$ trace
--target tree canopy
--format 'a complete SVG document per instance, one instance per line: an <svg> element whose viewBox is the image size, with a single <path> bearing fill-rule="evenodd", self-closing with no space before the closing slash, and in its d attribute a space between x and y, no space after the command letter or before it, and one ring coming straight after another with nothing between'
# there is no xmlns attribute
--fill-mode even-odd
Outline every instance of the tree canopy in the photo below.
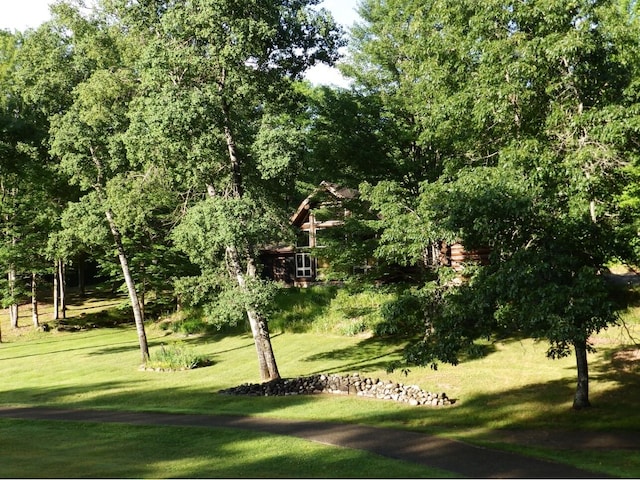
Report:
<svg viewBox="0 0 640 480"><path fill-rule="evenodd" d="M519 333L550 341L549 356L565 356L572 346L578 358L578 385L574 407L589 406L586 357L589 336L617 320L602 273L607 262L614 259L634 260L635 214L621 199L632 195L634 171L637 167L637 106L638 46L636 4L612 1L468 2L427 2L368 0L360 10L365 21L356 31L353 73L365 89L384 96L389 113L405 121L420 158L409 175L368 187L368 197L382 214L380 255L413 259L435 241L461 242L467 250L491 248L490 264L465 271L459 287L440 278L424 300L433 307L421 339L406 350L409 363L458 362L460 353L488 334ZM420 194L415 198L416 179Z"/></svg>
<svg viewBox="0 0 640 480"><path fill-rule="evenodd" d="M327 233L325 253L343 270L376 256L380 265L429 266L427 280L385 310L389 316L407 315L402 328L415 336L404 354L407 364L457 363L481 338L524 335L548 341L551 358L576 353L578 372L575 408L589 406L587 357L590 335L618 321L604 273L610 260L637 261L639 252L640 21L637 2L626 0L428 0L364 0L359 4L362 21L351 30L350 55L340 68L354 79L353 89L314 87L303 80L304 72L317 63L335 64L346 39L319 0L193 0L188 2L99 0L91 10L72 0L56 3L51 21L23 34L0 33L0 223L0 262L7 274L3 303L16 305L22 278L51 270L51 260L71 262L90 254L112 275L124 281L136 323L143 362L148 354L144 325L145 292L198 309L215 325L249 320L263 381L280 376L270 341L267 313L277 285L260 277L260 248L294 240L288 220L292 210L322 180L360 188L365 203L334 237ZM490 251L488 262L458 269L432 265L437 254L455 243L468 251Z"/></svg>

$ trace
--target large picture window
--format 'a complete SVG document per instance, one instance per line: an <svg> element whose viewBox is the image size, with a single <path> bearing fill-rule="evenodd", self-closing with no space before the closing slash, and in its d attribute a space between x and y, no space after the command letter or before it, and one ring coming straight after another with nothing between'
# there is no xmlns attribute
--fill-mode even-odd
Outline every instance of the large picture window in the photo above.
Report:
<svg viewBox="0 0 640 480"><path fill-rule="evenodd" d="M296 277L303 278L310 278L313 276L312 259L309 253L296 253Z"/></svg>

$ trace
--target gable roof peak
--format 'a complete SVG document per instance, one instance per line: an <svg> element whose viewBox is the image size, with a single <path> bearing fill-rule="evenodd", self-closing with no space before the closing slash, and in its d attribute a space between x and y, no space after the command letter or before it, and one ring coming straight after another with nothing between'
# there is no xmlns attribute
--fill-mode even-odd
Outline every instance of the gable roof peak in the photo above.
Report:
<svg viewBox="0 0 640 480"><path fill-rule="evenodd" d="M346 187L342 187L337 184L325 181L321 181L320 186L338 198L343 199L351 199L355 198L359 195L359 191L357 190Z"/></svg>
<svg viewBox="0 0 640 480"><path fill-rule="evenodd" d="M327 192L336 198L340 200L353 199L359 196L359 191L352 188L342 187L337 184L325 181L322 181L318 187L302 201L295 213L291 216L290 221L293 225L300 223L304 212L310 208L313 198L322 192Z"/></svg>

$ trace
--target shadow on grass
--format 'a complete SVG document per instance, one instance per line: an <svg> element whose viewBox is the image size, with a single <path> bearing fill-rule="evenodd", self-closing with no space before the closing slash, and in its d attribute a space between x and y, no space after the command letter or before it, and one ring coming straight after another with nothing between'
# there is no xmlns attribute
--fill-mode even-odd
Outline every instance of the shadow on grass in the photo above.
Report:
<svg viewBox="0 0 640 480"><path fill-rule="evenodd" d="M308 356L303 361L311 362L327 360L337 360L345 362L336 368L337 371L347 371L356 369L365 372L380 369L385 369L391 361L391 356L400 354L403 349L404 341L396 339L367 338L352 346L332 350ZM320 373L332 373L330 372L314 372L309 375Z"/></svg>
<svg viewBox="0 0 640 480"><path fill-rule="evenodd" d="M491 442L491 437L486 435L494 426L497 418L505 413L506 406L504 400L508 403L518 396L526 396L530 415L532 419L541 413L531 406L534 401L544 406L550 400L549 394L565 394L568 387L564 382L548 382L521 389L515 389L502 392L504 396L503 402L491 403L492 396L481 395L471 400L464 407L442 408L417 408L373 413L360 419L360 423L369 423L394 426L405 425L415 430L424 430L451 434L471 427L477 431L479 426L485 426L487 429L475 434L475 440L479 442ZM29 393L36 397L41 394L53 399L57 394L64 403L64 408L82 408L82 401L67 401L68 397L75 398L85 390L93 392L97 390L104 394L104 402L109 405L114 402L131 401L133 406L139 399L139 392L134 395L130 392L117 393L113 391L127 388L127 382L113 382L109 383L96 383L87 386L72 388L45 389L41 392L36 391ZM315 398L300 396L296 398L248 398L234 397L230 399L233 403L246 402L251 404L253 414L267 413L281 408L285 405L302 404L311 406ZM171 430L164 430L164 435L171 438L174 445L167 446L171 451L180 450L180 446L197 438L199 429L191 430L183 426L198 427L207 426L206 419L198 417L195 423L185 417L186 424L179 420L174 423L169 419L169 423L174 424ZM372 445L374 451L384 455L387 449L392 449L392 445L386 446L370 442L371 431L364 431L337 426L339 430L339 437L342 444L348 445L352 443ZM286 427L280 428L277 423L266 422L265 426L259 427L249 425L240 427L255 431L251 433L236 432L231 435L240 442L251 442L261 431L294 436ZM216 451L219 447L227 456L242 455L236 445L224 435L225 429L221 430L209 438L215 437ZM182 388L175 392L170 389L157 390L152 392L156 401L161 398L163 402L172 402L172 395L178 395L182 398L199 394L198 389ZM450 448L467 449L463 446L456 447L455 442L453 444L445 443L435 443L429 453L430 462L437 462L440 456L451 456ZM241 477L252 469L243 470L255 460L262 457L255 450L252 456L249 451L250 460L236 460L235 467L229 468L243 468L241 475L236 469L235 476ZM271 477L276 471L280 476L284 472L278 462L261 464L261 476ZM332 476L343 477L345 472L352 476L362 477L364 470L346 468L341 475L331 472L323 472L323 477ZM298 452L283 461L304 462L313 460L322 463L322 459L308 459L302 453ZM587 463L582 467L596 471L607 472L610 466ZM481 455L485 464L491 465L495 452L486 449ZM197 463L192 465L188 476L197 477L203 474ZM99 452L99 442L86 450L90 457L95 457ZM585 412L569 412L564 413L571 416L574 422L579 421ZM465 475L470 473L464 458L460 457L456 464L460 468L464 467ZM462 418L471 418L473 415L473 425L465 425L458 422ZM159 460L173 459L172 453L165 453ZM160 412L168 410L160 404L157 409ZM95 427L88 424L89 428L103 430L104 426ZM228 400L223 397L216 397L216 402ZM215 413L225 413L223 409L217 408ZM7 399L0 396L0 401L5 404ZM623 474L634 474L633 470L623 472ZM580 438L574 435L569 439L574 442L576 438ZM117 441L118 447L122 448L123 443ZM580 443L574 443L575 448L580 448ZM473 440L474 436L467 436L467 440ZM329 424L321 428L333 428ZM218 476L211 473L204 476ZM421 441L418 436L413 441ZM449 460L446 464L455 465ZM121 394L125 398L116 398ZM77 425L74 430L83 427ZM373 472L369 472L366 476L371 476ZM502 468L498 463L495 468ZM145 429L130 428L141 431ZM151 431L155 426L145 430ZM543 450L541 456L547 455ZM305 476L316 476L309 473ZM278 455L282 460L282 452ZM156 457L150 456L149 461ZM477 416L481 412L484 416ZM361 475L354 475L357 471ZM28 392L19 392L24 395ZM135 448L135 445L126 448ZM522 462L526 463L524 456ZM496 458L501 458L498 453ZM256 476L254 471L251 476ZM421 426L420 421L425 422ZM257 460L260 464L263 460ZM295 471L290 473L296 475Z"/></svg>
<svg viewBox="0 0 640 480"><path fill-rule="evenodd" d="M400 464L381 461L381 457L372 456L353 449L331 449L325 446L309 446L298 441L277 439L266 433L216 428L204 428L94 424L62 424L52 421L0 420L6 437L11 438L12 451L21 452L13 460L0 466L0 476L7 478L29 477L34 478L47 476L57 478L82 476L88 478L262 478L276 476L283 478L335 478L354 477L358 478L391 477L398 471L406 478L453 476L413 464ZM86 453L79 456L70 453L79 451ZM33 444L40 445L36 451Z"/></svg>
<svg viewBox="0 0 640 480"><path fill-rule="evenodd" d="M627 384L635 378L624 349L616 349L592 364L595 381L614 380L620 384L607 392L627 399L627 402L613 402L600 395L593 397L594 408L582 411L573 411L570 407L575 384L572 377L549 382L542 382L489 394L482 394L459 400L454 407L438 408L398 406L394 408L373 408L356 419L361 423L388 426L453 435L463 435L465 439L481 443L491 441L491 433L497 429L548 428L571 430L636 429L640 426L637 385ZM39 404L58 405L68 408L121 408L130 410L143 409L165 412L174 411L190 412L194 411L230 415L247 414L251 415L274 414L297 406L309 411L309 418L323 420L314 416L314 403L320 398L311 396L267 397L240 397L216 395L213 387L189 385L145 388L147 380L143 373L135 381L89 382L72 386L53 385L0 392L0 404ZM345 368L356 365L359 369L376 363L375 354L382 346L377 339L366 339L354 348L336 350L313 356L318 358L338 356L345 364ZM196 466L187 476L201 476ZM266 470L267 477L281 470ZM629 411L629 415L621 416L621 408ZM338 411L332 420L339 421L340 415ZM321 401L326 404L326 395Z"/></svg>
<svg viewBox="0 0 640 480"><path fill-rule="evenodd" d="M628 428L640 430L640 347L636 345L621 345L608 348L601 348L601 360L590 363L591 382L607 382L613 386L591 397L595 405L607 405L616 408L619 412L610 412L612 422L620 411L626 411Z"/></svg>
<svg viewBox="0 0 640 480"><path fill-rule="evenodd" d="M363 372L380 369L389 370L393 364L394 368L401 369L402 365L398 366L395 361L402 357L408 340L403 337L369 337L352 346L332 350L308 356L304 360L309 362L327 360L341 360L346 362L335 369L339 371L346 371L357 369ZM460 361L476 360L487 356L497 351L494 343L474 345L474 350L460 354ZM313 372L317 373L328 373L326 372Z"/></svg>
<svg viewBox="0 0 640 480"><path fill-rule="evenodd" d="M123 342L119 344L114 344L107 347L99 348L94 348L91 354L93 356L97 356L117 354L125 353L140 350L140 346L133 339L129 342ZM151 347L156 345L157 342L149 341L147 346ZM158 347L161 343L157 343Z"/></svg>
<svg viewBox="0 0 640 480"><path fill-rule="evenodd" d="M625 429L640 429L640 390L639 373L633 351L629 345L609 349L603 348L602 356L591 363L592 382L609 382L613 385L592 395L593 408L577 412L570 409L575 387L575 371L562 380L530 384L523 387L508 389L488 395L483 394L461 399L452 408L438 409L416 408L412 409L400 407L396 410L374 409L370 415L360 417L358 421L452 434L467 432L465 438L483 441L494 429L513 428L548 428L588 430ZM134 409L138 405L149 406L160 411L176 410L176 406L185 411L211 411L232 414L266 414L300 404L312 411L315 397L292 397L253 398L216 396L212 402L213 388L166 387L147 391L138 387L145 382L142 378L139 383L97 382L75 387L48 387L0 392L0 403L39 403L43 398L46 403L61 404L71 408L86 408L100 406L127 405ZM342 363L337 369L367 371L386 367L389 355L400 355L404 341L375 338L363 339L355 346L335 349L307 357L307 361L337 360ZM100 348L96 353L120 353L137 349L135 341L126 346L122 343ZM181 340L190 343L212 343L223 336L189 336ZM252 337L248 336L246 344L225 351L240 350L253 347ZM482 356L487 356L496 350L494 345L483 346ZM159 345L163 340L153 340L152 344ZM82 400L83 396L90 396L91 400ZM93 347L79 348L85 351Z"/></svg>
<svg viewBox="0 0 640 480"><path fill-rule="evenodd" d="M637 436L640 424L638 385L621 384L618 388L608 389L602 394L592 395L592 408L577 410L572 409L572 400L575 389L575 380L566 379L535 383L523 387L507 389L491 394L480 394L465 398L448 408L420 408L395 412L380 411L366 417L362 422L397 428L401 426L408 429L450 436L485 447L503 449L556 462L572 464L586 470L626 478L637 478L640 474L640 440Z"/></svg>
<svg viewBox="0 0 640 480"><path fill-rule="evenodd" d="M45 357L49 355L56 355L62 353L72 352L91 351L90 355L109 353L118 353L125 352L137 349L137 345L133 345L129 342L122 342L100 350L96 350L96 347L92 345L74 348L68 348L68 346L64 346L64 348L47 351L42 351L26 354L21 354L12 357L10 356L0 358L0 361L5 360L10 360L18 358L41 357ZM13 347L11 345L2 344L2 350L3 352ZM49 345L50 343L45 341L37 343L40 345ZM17 344L14 347L15 349L21 345Z"/></svg>
<svg viewBox="0 0 640 480"><path fill-rule="evenodd" d="M153 350L169 345L182 345L186 346L207 345L212 345L219 341L223 340L224 335L218 334L211 336L205 334L203 335L192 335L180 337L163 337L147 339L147 343L151 353L153 354ZM96 349L92 355L117 354L139 350L139 344L132 340L131 342L112 345ZM216 350L214 355L221 355L225 353L255 348L254 340L250 335L246 335L247 343L240 346L223 350ZM275 338L279 335L272 335L271 338Z"/></svg>
<svg viewBox="0 0 640 480"><path fill-rule="evenodd" d="M62 312L60 318L53 320L41 322L41 328L68 332L72 332L100 328L116 328L130 325L134 323L133 313L130 307L120 299L112 296L102 298L88 297L79 299L79 305L69 304L64 318L62 318Z"/></svg>
<svg viewBox="0 0 640 480"><path fill-rule="evenodd" d="M466 424L475 428L498 425L521 405L540 405L532 410L539 412L539 423L535 418L537 414L521 413L513 426L542 425L551 418L547 406L564 405L569 409L575 388L572 371L568 380L532 385L500 393L494 396L466 398L456 404L455 413L447 416L454 419L452 424L443 421L442 425ZM637 409L640 396L637 368L632 369L635 359L629 359L629 346L605 351L603 359L591 364L592 382L614 382L619 386L591 395L594 406L592 419L584 425L588 428L601 428L592 420L606 418L619 423L619 412L610 405L622 406ZM339 348L308 356L304 360L310 362L328 360L338 361L339 365L332 368L335 372L355 371L366 372L386 368L392 359L401 355L405 340L389 338L367 338L352 346ZM135 351L140 347L133 340L105 346L57 349L55 351L29 354L25 356L38 356L64 352L91 351L91 355L119 354ZM223 334L211 336L193 336L180 339L176 342L188 344L211 344L223 339ZM170 397L179 400L184 393L177 389L171 391L143 393L141 397L152 403L156 393L161 397ZM246 334L246 344L218 352L208 356L214 362L217 356L225 353L255 348L252 338ZM127 403L126 395L107 391L102 397L108 402L114 399ZM291 400L277 399L264 411L277 410L283 400L287 406ZM483 345L481 356L487 356L496 350L494 344ZM156 348L166 342L161 337L149 341L150 348ZM235 398L234 402L239 402L251 409L255 400ZM640 426L639 414L632 414L630 425ZM208 404L204 398L212 392L208 390L201 395L195 395L203 401L199 406ZM464 417L473 418L472 422L460 421ZM305 374L332 373L325 370ZM270 400L261 404L265 406L271 404Z"/></svg>
<svg viewBox="0 0 640 480"><path fill-rule="evenodd" d="M309 396L266 397L247 397L216 394L219 390L214 386L173 386L159 387L154 382L154 376L159 375L167 376L189 374L185 372L141 372L137 381L88 382L81 385L65 386L50 385L39 388L17 388L0 392L0 405L24 404L56 406L71 409L108 409L136 411L193 412L229 414L240 414L244 412L255 414L267 414L282 408L283 404L288 406L313 403L315 397ZM211 412L212 395L215 395L215 412ZM153 389L145 389L146 383L155 385Z"/></svg>

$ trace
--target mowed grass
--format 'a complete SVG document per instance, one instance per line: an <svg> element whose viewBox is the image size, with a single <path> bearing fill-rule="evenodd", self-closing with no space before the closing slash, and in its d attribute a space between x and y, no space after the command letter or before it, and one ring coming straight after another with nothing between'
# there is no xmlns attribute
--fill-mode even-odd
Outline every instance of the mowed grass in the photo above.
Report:
<svg viewBox="0 0 640 480"><path fill-rule="evenodd" d="M405 462L390 460L380 456L361 451L331 447L292 438L228 429L140 426L67 422L11 420L0 420L0 459L0 477L5 478L288 478L296 477L313 478L408 478L454 477L453 474Z"/></svg>
<svg viewBox="0 0 640 480"><path fill-rule="evenodd" d="M348 422L425 431L477 443L506 447L493 442L492 431L503 429L605 431L620 430L636 432L640 429L640 387L637 349L632 338L637 336L636 310L630 309L624 316L630 321L626 328L614 327L594 338L598 351L590 356L592 409L577 412L571 409L575 380L575 359L547 360L545 344L526 339L486 343L486 356L467 360L457 367L443 365L437 370L414 368L407 374L386 372L387 363L401 356L402 342L363 337L274 331L272 341L282 376L289 377L324 372L358 372L363 375L417 385L428 391L444 392L457 403L447 408L411 407L407 405L348 396L231 397L217 394L219 390L259 379L254 346L250 334L181 336L150 323L146 329L151 351L177 341L213 362L208 367L176 372L139 371L140 357L135 329L129 324L68 332L32 332L30 325L11 333L5 316L1 318L4 343L0 345L0 404L20 406L39 405L66 407L267 416L278 418ZM343 464L353 466L332 474L310 474L308 461L338 452L348 457L344 450L323 446L324 452L305 441L233 431L222 432L177 428L85 425L60 427L47 422L3 421L0 436L0 456L8 455L5 446L43 434L46 438L36 444L61 445L66 441L82 443L87 456L94 459L101 471L54 474L50 462L72 460L79 450L63 448L43 451L19 448L33 474L0 469L0 476L202 477L221 476L357 477L380 476L398 477L443 476L445 472L401 470L407 465L386 459L387 466L365 473L359 469L364 455L360 452ZM527 449L530 455L555 459L603 473L640 477L640 454L634 450L594 456L592 452L574 451L565 455L546 448ZM136 447L118 442L118 438L163 438L160 444L149 443L158 456L136 453ZM172 444L178 452L190 445L194 448L191 459L202 455L203 460L181 463L183 454L172 455ZM113 449L99 448L100 442L86 436L95 431L113 440ZM290 459L290 470L277 470L278 454ZM69 314L80 315L85 311L82 302L75 303ZM225 465L211 452L226 448ZM136 459L149 458L142 472L136 464ZM100 301L91 300L91 312L100 311ZM118 452L127 450L127 459L118 460ZM104 299L105 307L115 308L113 300ZM21 323L29 325L26 310ZM122 470L113 470L109 458ZM259 470L243 469L254 463ZM273 467L267 460L273 453ZM202 436L215 443L202 442Z"/></svg>

